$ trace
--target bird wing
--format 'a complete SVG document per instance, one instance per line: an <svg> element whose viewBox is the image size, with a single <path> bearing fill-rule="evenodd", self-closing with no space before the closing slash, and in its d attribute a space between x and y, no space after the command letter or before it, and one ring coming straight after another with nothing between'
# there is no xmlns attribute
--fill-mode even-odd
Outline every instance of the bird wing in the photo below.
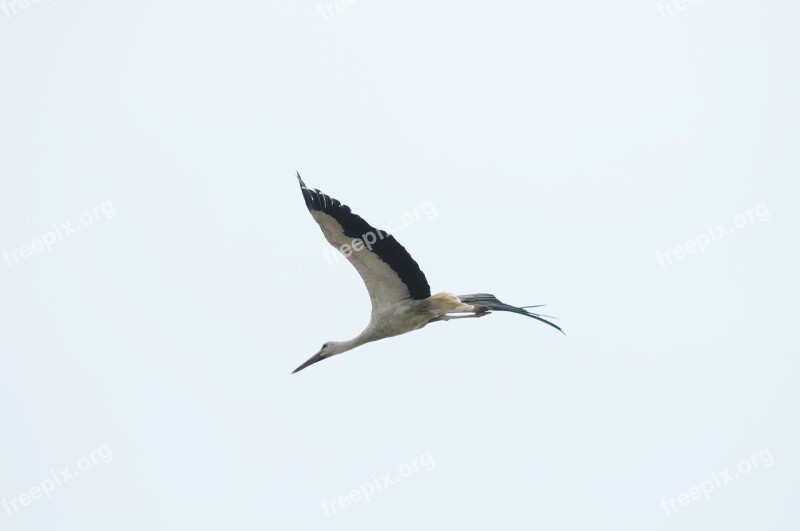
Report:
<svg viewBox="0 0 800 531"><path fill-rule="evenodd" d="M418 264L395 238L384 231L374 228L361 217L351 212L350 208L316 189L309 189L298 174L298 179L305 202L312 216L319 225L327 241L344 255L359 273L367 288L372 303L373 311L389 304L408 299L422 300L430 297L431 293L429 285Z"/></svg>

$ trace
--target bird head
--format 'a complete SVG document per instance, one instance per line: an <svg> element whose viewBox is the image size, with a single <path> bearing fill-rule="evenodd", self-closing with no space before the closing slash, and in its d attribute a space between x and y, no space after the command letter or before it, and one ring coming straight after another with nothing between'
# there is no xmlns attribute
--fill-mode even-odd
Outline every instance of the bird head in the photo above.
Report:
<svg viewBox="0 0 800 531"><path fill-rule="evenodd" d="M319 352L317 353L292 372L292 374L300 371L313 364L345 351L341 347L341 342L330 341L323 344Z"/></svg>

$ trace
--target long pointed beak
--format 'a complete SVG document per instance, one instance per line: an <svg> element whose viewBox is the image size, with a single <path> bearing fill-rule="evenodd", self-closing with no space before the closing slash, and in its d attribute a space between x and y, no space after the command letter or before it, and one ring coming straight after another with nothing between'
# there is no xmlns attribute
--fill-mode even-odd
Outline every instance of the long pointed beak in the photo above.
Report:
<svg viewBox="0 0 800 531"><path fill-rule="evenodd" d="M322 356L321 351L320 351L294 370L291 374L294 374L326 358Z"/></svg>

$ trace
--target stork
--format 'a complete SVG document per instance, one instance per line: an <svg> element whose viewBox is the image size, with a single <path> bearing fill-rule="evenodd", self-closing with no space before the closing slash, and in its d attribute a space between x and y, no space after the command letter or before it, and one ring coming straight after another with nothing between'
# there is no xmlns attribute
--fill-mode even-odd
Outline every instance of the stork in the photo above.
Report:
<svg viewBox="0 0 800 531"><path fill-rule="evenodd" d="M517 307L503 303L493 295L484 293L457 296L449 293L432 294L427 280L417 263L400 243L391 235L370 225L347 206L316 189L307 188L298 171L297 176L306 206L330 244L341 252L356 269L366 286L372 305L370 322L361 334L350 340L325 342L319 351L291 373L293 374L318 362L371 342L420 329L432 322L484 317L494 311L507 311L527 316L545 323L562 332L561 328L537 314L526 310L537 306Z"/></svg>

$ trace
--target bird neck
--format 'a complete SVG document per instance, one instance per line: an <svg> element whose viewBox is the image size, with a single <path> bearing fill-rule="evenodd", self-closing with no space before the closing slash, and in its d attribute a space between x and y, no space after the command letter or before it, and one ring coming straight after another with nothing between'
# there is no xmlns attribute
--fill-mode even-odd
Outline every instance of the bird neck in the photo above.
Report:
<svg viewBox="0 0 800 531"><path fill-rule="evenodd" d="M336 349L338 354L351 350L360 346L364 344L376 340L372 336L365 331L359 335L352 339L339 342Z"/></svg>

